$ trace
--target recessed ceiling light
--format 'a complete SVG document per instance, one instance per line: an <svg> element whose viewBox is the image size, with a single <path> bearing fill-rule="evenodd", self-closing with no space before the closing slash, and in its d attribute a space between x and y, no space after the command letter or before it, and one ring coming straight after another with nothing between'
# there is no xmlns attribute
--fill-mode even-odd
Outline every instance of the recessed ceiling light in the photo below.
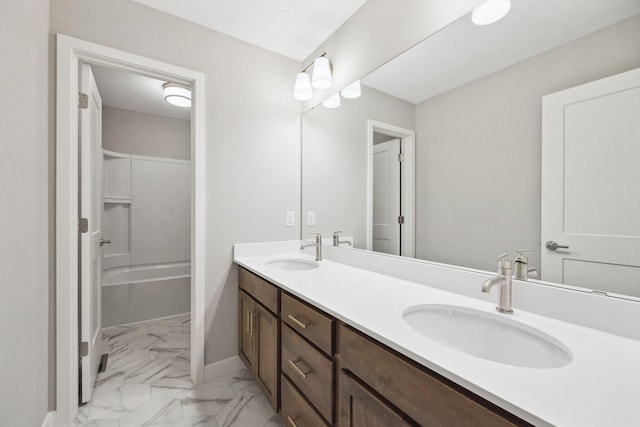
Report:
<svg viewBox="0 0 640 427"><path fill-rule="evenodd" d="M479 25L488 25L496 22L504 17L509 12L511 5L510 0L489 0L484 3L473 10L471 19L474 24Z"/></svg>
<svg viewBox="0 0 640 427"><path fill-rule="evenodd" d="M165 101L173 105L180 107L191 107L191 92L190 88L176 84L172 83L167 83L163 85L164 95Z"/></svg>

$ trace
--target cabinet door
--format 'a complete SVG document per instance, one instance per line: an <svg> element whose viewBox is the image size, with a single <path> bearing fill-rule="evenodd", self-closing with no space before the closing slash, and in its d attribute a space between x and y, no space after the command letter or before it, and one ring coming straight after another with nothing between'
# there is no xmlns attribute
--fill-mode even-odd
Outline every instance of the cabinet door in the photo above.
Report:
<svg viewBox="0 0 640 427"><path fill-rule="evenodd" d="M418 425L405 419L400 413L395 410L384 401L376 396L343 371L341 371L339 391L339 402L340 410L339 423L340 427L409 427Z"/></svg>
<svg viewBox="0 0 640 427"><path fill-rule="evenodd" d="M243 290L238 291L239 299L238 311L239 315L238 321L239 331L238 341L239 347L239 355L250 371L255 375L257 371L256 354L256 333L254 323L256 304Z"/></svg>
<svg viewBox="0 0 640 427"><path fill-rule="evenodd" d="M279 378L278 369L279 332L278 327L278 318L258 304L255 307L254 327L257 338L257 372L255 373L258 384L260 385L274 410L278 411L278 382Z"/></svg>

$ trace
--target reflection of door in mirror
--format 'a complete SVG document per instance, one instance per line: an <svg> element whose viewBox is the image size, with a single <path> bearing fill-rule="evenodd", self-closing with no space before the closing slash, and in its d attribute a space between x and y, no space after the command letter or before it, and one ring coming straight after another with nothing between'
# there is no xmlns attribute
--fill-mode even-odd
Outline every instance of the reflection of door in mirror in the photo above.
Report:
<svg viewBox="0 0 640 427"><path fill-rule="evenodd" d="M400 255L400 239L402 223L401 218L401 172L400 139L396 138L384 141L389 137L374 132L373 163L373 220L372 227L373 251L396 255ZM382 141L376 144L377 136L381 137Z"/></svg>
<svg viewBox="0 0 640 427"><path fill-rule="evenodd" d="M542 242L555 241L569 248L555 249L551 244L542 250L541 266L545 274L545 280L572 285L578 285L606 292L640 297L640 169L637 164L640 157L640 119L640 68L549 95L543 98L542 165Z"/></svg>

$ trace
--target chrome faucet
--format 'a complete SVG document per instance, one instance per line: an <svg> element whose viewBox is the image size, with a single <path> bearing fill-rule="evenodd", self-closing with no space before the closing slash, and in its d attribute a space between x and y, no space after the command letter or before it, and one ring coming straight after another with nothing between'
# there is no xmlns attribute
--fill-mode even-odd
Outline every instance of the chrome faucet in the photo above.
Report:
<svg viewBox="0 0 640 427"><path fill-rule="evenodd" d="M528 259L525 255L525 253L532 252L530 249L516 251L517 255L514 260L514 271L513 278L517 280L521 280L525 281L531 278L537 278L537 270L532 267L528 267Z"/></svg>
<svg viewBox="0 0 640 427"><path fill-rule="evenodd" d="M343 231L334 231L333 236L333 245L334 247L338 247L341 244L347 244L352 247L352 243L348 240L340 240L339 232L340 233Z"/></svg>
<svg viewBox="0 0 640 427"><path fill-rule="evenodd" d="M315 234L315 243L303 243L299 249L303 250L307 247L315 246L316 248L316 255L315 260L317 261L321 261L322 259L322 237L320 233L309 233L311 234Z"/></svg>
<svg viewBox="0 0 640 427"><path fill-rule="evenodd" d="M509 314L514 313L511 306L512 294L512 268L511 263L507 258L509 254L505 253L497 257L498 263L498 276L487 280L482 285L481 291L488 294L493 286L499 286L498 291L498 305L495 309L501 313Z"/></svg>

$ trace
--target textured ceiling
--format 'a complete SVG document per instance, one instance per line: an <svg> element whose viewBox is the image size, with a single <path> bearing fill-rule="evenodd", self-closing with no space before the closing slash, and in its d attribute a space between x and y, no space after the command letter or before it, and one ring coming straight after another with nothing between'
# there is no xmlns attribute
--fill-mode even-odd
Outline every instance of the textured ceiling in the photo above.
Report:
<svg viewBox="0 0 640 427"><path fill-rule="evenodd" d="M134 0L134 1L196 23L298 61L302 61L308 56L366 2L365 0L194 0Z"/></svg>
<svg viewBox="0 0 640 427"><path fill-rule="evenodd" d="M166 82L124 71L93 65L92 70L104 105L106 106L124 109L178 119L189 120L191 109L174 106L164 101L162 85Z"/></svg>
<svg viewBox="0 0 640 427"><path fill-rule="evenodd" d="M505 18L493 25L477 26L471 23L470 15L465 16L362 79L362 84L413 103L417 103L517 63L634 15L640 13L640 0L512 0L512 9Z"/></svg>

